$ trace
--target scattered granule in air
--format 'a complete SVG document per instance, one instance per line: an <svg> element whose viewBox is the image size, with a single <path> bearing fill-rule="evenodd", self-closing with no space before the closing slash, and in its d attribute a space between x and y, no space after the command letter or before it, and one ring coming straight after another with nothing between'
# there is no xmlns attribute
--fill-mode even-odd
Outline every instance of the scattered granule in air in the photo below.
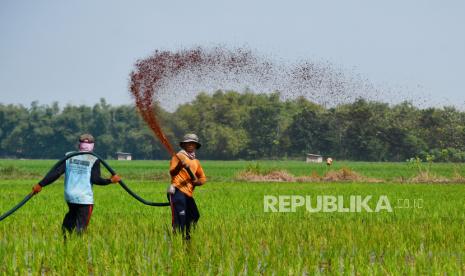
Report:
<svg viewBox="0 0 465 276"><path fill-rule="evenodd" d="M208 48L199 47L174 51L156 51L150 56L136 62L135 68L130 75L130 92L135 101L139 113L162 143L171 155L175 152L162 130L156 113L153 108L153 103L158 101L165 110L173 110L180 104L192 101L201 92L212 92L219 90L249 91L261 93L279 92L282 99L290 99L302 97L319 104L328 107L350 102L362 97L368 100L376 100L383 92L377 89L368 81L352 72L339 69L327 62L314 62L303 60L292 63L283 61L279 61L245 48L230 49L226 47L218 47Z"/></svg>

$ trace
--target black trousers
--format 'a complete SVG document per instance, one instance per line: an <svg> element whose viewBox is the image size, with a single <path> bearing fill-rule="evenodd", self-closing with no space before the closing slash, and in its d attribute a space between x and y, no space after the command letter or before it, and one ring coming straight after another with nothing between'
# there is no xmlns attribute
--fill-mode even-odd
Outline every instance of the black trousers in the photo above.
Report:
<svg viewBox="0 0 465 276"><path fill-rule="evenodd" d="M172 227L175 232L180 230L183 235L186 239L190 239L190 234L191 226L196 224L200 217L200 215L196 204L194 198L190 197L186 195L176 188L174 195L168 194L169 199L172 213Z"/></svg>
<svg viewBox="0 0 465 276"><path fill-rule="evenodd" d="M75 229L77 234L82 234L89 224L93 209L93 204L83 204L67 203L69 208L69 212L65 215L62 226L63 234L72 233Z"/></svg>

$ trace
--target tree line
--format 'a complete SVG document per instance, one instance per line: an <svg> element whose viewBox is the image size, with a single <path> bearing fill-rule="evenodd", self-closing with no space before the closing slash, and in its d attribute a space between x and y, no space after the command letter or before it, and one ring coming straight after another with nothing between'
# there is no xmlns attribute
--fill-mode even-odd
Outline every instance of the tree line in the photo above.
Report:
<svg viewBox="0 0 465 276"><path fill-rule="evenodd" d="M230 160L235 159L263 159L304 158L308 152L345 160L388 161L404 161L410 158L432 156L435 161L445 161L460 162L465 161L465 113L451 107L421 109L408 102L395 105L359 99L352 103L326 108L302 98L291 100L282 100L279 93L261 94L217 91L211 95L206 93L199 94L194 101L181 105L173 112L169 112L156 104L157 113L166 135L175 146L184 133L193 132L198 134L203 145L199 153L202 159ZM165 159L169 156L140 117L133 105L112 106L102 100L93 106L78 106L68 105L62 108L56 103L44 106L35 101L29 106L0 104L0 158L60 158L66 152L76 149L78 135L84 132L92 133L96 139L95 151L103 157L114 158L117 151L130 152L135 159Z"/></svg>

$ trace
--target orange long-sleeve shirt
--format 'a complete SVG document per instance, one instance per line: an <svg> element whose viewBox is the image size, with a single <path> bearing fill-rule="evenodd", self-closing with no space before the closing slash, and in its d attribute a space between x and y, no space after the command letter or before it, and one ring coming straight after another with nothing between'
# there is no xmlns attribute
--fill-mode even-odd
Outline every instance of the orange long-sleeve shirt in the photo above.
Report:
<svg viewBox="0 0 465 276"><path fill-rule="evenodd" d="M182 168L178 174L171 177L171 183L187 196L192 197L194 189L194 185L186 169ZM203 170L198 159L192 159L194 160L189 159L186 155L181 152L176 155L187 164L190 168L192 172L197 178L202 186L207 180ZM173 171L177 166L180 160L176 156L173 156L170 162L170 171Z"/></svg>

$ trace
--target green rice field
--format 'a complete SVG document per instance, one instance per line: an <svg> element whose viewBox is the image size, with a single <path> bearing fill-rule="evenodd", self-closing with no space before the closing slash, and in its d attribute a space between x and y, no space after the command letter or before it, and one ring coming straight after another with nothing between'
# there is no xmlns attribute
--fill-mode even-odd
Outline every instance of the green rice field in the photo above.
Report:
<svg viewBox="0 0 465 276"><path fill-rule="evenodd" d="M63 196L63 178L45 188L14 214L0 222L0 275L224 275L281 275L348 274L352 275L381 274L438 274L459 275L465 273L465 185L459 181L448 183L411 183L407 181L424 169L436 177L451 178L465 175L465 164L433 164L419 168L405 163L336 162L331 169L319 164L308 164L298 161L202 161L208 180L204 186L197 188L194 195L201 214L200 222L187 243L181 236L171 234L171 208L145 206L128 195L118 184L94 187L95 205L90 225L85 235L72 237L65 244L61 234L61 224L67 209ZM308 212L305 207L296 208L295 212L265 212L264 196L340 196L347 200L352 196L371 197L375 199L384 196L389 199L392 211L368 212ZM0 160L0 213L5 212L21 200L51 167L55 160ZM143 197L152 201L166 201L165 191L169 182L167 161L109 161L110 165L122 176L127 185ZM282 169L297 176L314 174L323 175L329 170L349 169L366 177L380 179L380 184L360 181L318 182L249 182L236 180L237 173L251 168L259 174Z"/></svg>

